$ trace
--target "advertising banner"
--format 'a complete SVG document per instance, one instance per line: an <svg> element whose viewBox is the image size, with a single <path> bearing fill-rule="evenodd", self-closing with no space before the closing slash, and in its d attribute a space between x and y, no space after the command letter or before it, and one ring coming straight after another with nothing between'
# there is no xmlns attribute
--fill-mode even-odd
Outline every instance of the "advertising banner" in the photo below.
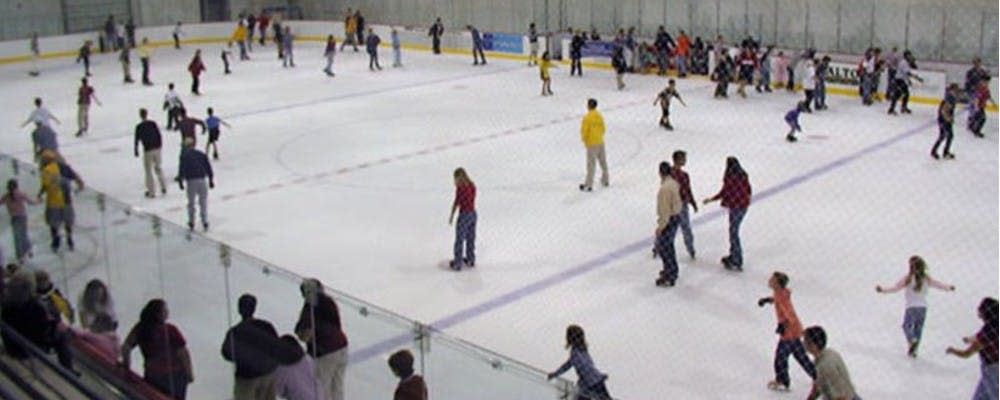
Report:
<svg viewBox="0 0 1000 400"><path fill-rule="evenodd" d="M524 40L522 35L501 33L495 33L489 32L483 34L483 46L485 51L490 51L520 54L524 54Z"/></svg>

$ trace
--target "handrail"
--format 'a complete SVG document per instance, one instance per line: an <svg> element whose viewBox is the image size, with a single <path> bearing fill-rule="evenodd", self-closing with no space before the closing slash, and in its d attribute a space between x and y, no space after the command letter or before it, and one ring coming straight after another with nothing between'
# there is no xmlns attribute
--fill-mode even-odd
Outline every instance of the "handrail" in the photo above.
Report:
<svg viewBox="0 0 1000 400"><path fill-rule="evenodd" d="M145 400L170 400L170 397L159 392L133 372L117 365L110 365L96 356L100 351L86 342L79 340L72 340L73 355L79 359L85 368L92 372L105 382L109 384L128 399Z"/></svg>
<svg viewBox="0 0 1000 400"><path fill-rule="evenodd" d="M0 372L6 376L26 394L34 400L45 400L45 398L40 392L27 382L12 369L6 362L0 361ZM0 396L5 399L17 400L17 398L5 390L7 389L0 385Z"/></svg>
<svg viewBox="0 0 1000 400"><path fill-rule="evenodd" d="M18 332L5 323L0 320L0 330L5 338L12 340L19 346L26 350L30 355L44 364L49 369L56 372L60 377L89 399L96 400L102 400L102 397L98 395L84 385L75 374L71 372L62 366L55 363L47 357L47 355L25 338Z"/></svg>

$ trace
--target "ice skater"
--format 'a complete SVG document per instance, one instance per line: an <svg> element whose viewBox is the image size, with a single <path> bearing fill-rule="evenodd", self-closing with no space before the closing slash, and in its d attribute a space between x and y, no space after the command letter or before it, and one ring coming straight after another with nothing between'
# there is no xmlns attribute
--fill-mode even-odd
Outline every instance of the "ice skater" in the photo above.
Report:
<svg viewBox="0 0 1000 400"><path fill-rule="evenodd" d="M139 110L141 121L135 128L134 149L134 154L137 159L139 156L139 145L141 142L143 149L143 162L145 177L145 197L152 198L155 196L155 189L154 174L159 183L162 195L166 195L167 190L161 165L161 160L162 136L158 127L154 121L148 119L148 111L144 108Z"/></svg>
<svg viewBox="0 0 1000 400"><path fill-rule="evenodd" d="M434 23L429 30L428 36L432 37L432 50L434 55L440 55L441 51L440 44L441 40L440 39L444 32L444 26L442 22L440 17L437 17Z"/></svg>
<svg viewBox="0 0 1000 400"><path fill-rule="evenodd" d="M876 293L894 293L906 288L905 295L906 307L902 326L908 345L907 355L915 358L921 340L927 309L927 292L930 287L945 291L954 291L956 286L942 283L931 278L927 273L927 263L919 256L910 256L908 273L894 285L889 287L876 286Z"/></svg>
<svg viewBox="0 0 1000 400"><path fill-rule="evenodd" d="M396 28L392 28L390 35L391 40L391 44L393 52L393 67L396 68L404 66L401 61L401 43L399 38L399 34Z"/></svg>
<svg viewBox="0 0 1000 400"><path fill-rule="evenodd" d="M956 157L950 152L953 136L954 111L957 100L958 90L958 85L953 83L948 86L944 99L939 103L937 120L939 131L939 137L935 142L930 154L935 159L939 159L938 150L939 146L944 143L944 149L943 157L946 159L953 159Z"/></svg>
<svg viewBox="0 0 1000 400"><path fill-rule="evenodd" d="M774 303L777 320L777 327L775 333L779 335L779 341L775 351L774 362L775 380L768 383L768 389L782 391L789 391L790 380L788 369L788 357L793 354L796 360L809 377L815 379L816 375L815 367L808 357L801 341L803 329L791 302L790 291L787 287L789 279L785 273L775 271L768 280L768 285L772 292L772 296L759 299L757 303L760 308L769 303Z"/></svg>
<svg viewBox="0 0 1000 400"><path fill-rule="evenodd" d="M660 126L668 130L673 130L673 126L671 124L669 119L671 98L676 98L682 105L686 107L686 105L676 89L676 84L674 79L669 79L667 87L657 95L657 97L654 101L654 105L659 105L661 108L661 117L659 123Z"/></svg>
<svg viewBox="0 0 1000 400"><path fill-rule="evenodd" d="M474 65L484 65L487 63L485 57L483 49L483 40L480 31L472 25L467 25L466 27L470 32L472 37L473 45L472 53L474 58Z"/></svg>
<svg viewBox="0 0 1000 400"><path fill-rule="evenodd" d="M351 8L348 9L345 15L344 30L345 38L341 45L340 50L343 51L344 47L349 44L353 46L354 51L358 53L358 41L355 40L357 28L357 21Z"/></svg>
<svg viewBox="0 0 1000 400"><path fill-rule="evenodd" d="M49 150L58 154L59 148L58 150L57 133L50 127L40 122L35 122L36 127L32 134L33 154L36 162L40 160L41 154L45 151Z"/></svg>
<svg viewBox="0 0 1000 400"><path fill-rule="evenodd" d="M566 330L566 346L570 351L570 358L555 371L548 374L546 379L551 380L574 368L578 377L576 385L577 400L608 400L612 399L606 386L607 375L598 370L589 353L584 331L579 325L569 325Z"/></svg>
<svg viewBox="0 0 1000 400"><path fill-rule="evenodd" d="M694 198L690 183L690 177L683 169L687 161L687 155L685 151L681 150L676 150L672 155L673 164L670 171L672 178L678 183L682 204L681 210L679 216L679 227L683 237L684 244L689 256L693 261L696 257L696 253L694 245L694 239L690 221L689 204L695 213L698 211L697 203Z"/></svg>
<svg viewBox="0 0 1000 400"><path fill-rule="evenodd" d="M90 40L86 40L80 48L78 52L78 56L75 63L83 63L84 67L85 77L91 77L90 68L90 56L92 52L91 45L92 47L92 43Z"/></svg>
<svg viewBox="0 0 1000 400"><path fill-rule="evenodd" d="M180 50L180 37L184 35L184 33L181 28L182 28L182 22L178 21L175 26L172 32L172 36L174 43L174 48Z"/></svg>
<svg viewBox="0 0 1000 400"><path fill-rule="evenodd" d="M323 71L329 76L331 77L335 76L333 69L334 59L337 51L336 42L334 35L328 35L324 52L324 57L326 58L327 64Z"/></svg>
<svg viewBox="0 0 1000 400"><path fill-rule="evenodd" d="M541 62L537 63L539 64L540 77L542 82L542 96L554 95L551 89L551 76L549 70L554 67L548 51L545 51L542 55Z"/></svg>
<svg viewBox="0 0 1000 400"><path fill-rule="evenodd" d="M38 67L38 62L40 58L40 51L37 32L32 32L29 42L29 48L31 55L31 68L29 71L29 76L36 77L40 75L40 71Z"/></svg>
<svg viewBox="0 0 1000 400"><path fill-rule="evenodd" d="M227 42L227 46L222 48L220 56L224 66L224 74L231 74L230 65L230 59L232 55L231 49L232 45L232 41Z"/></svg>
<svg viewBox="0 0 1000 400"><path fill-rule="evenodd" d="M978 86L974 91L970 100L968 128L976 137L983 138L982 129L986 122L986 108L988 103L992 103L996 107L996 103L992 98L989 87L990 76L985 76L979 81Z"/></svg>
<svg viewBox="0 0 1000 400"><path fill-rule="evenodd" d="M43 104L42 99L37 97L33 100L36 107L30 114L28 118L21 124L22 128L31 123L40 123L51 128L51 122L53 121L61 125L61 121L54 116Z"/></svg>
<svg viewBox="0 0 1000 400"><path fill-rule="evenodd" d="M149 39L144 37L138 49L138 55L139 55L142 68L142 81L143 85L150 86L154 85L149 78L150 66L150 60L152 53L152 47L149 43Z"/></svg>
<svg viewBox="0 0 1000 400"><path fill-rule="evenodd" d="M449 225L451 225L457 210L458 214L453 258L449 263L450 268L456 271L461 270L462 266L475 267L475 243L477 216L475 208L476 186L463 168L457 168L453 174L455 189L455 194L449 219ZM463 245L464 247L464 258L463 255Z"/></svg>
<svg viewBox="0 0 1000 400"><path fill-rule="evenodd" d="M655 250L662 260L663 267L654 283L658 286L674 287L679 274L679 270L675 250L674 241L680 221L680 214L683 207L678 183L672 177L670 164L664 161L659 164L659 174L661 185L657 195L657 225L654 236Z"/></svg>
<svg viewBox="0 0 1000 400"><path fill-rule="evenodd" d="M624 55L624 51L622 47L615 47L612 58L612 67L615 72L617 88L619 91L623 90L626 86L623 79L625 74L627 71L627 64Z"/></svg>
<svg viewBox="0 0 1000 400"><path fill-rule="evenodd" d="M949 346L945 352L962 358L968 358L978 353L980 360L981 375L972 400L998 400L998 394L998 350L998 302L996 298L988 297L982 300L977 310L978 316L984 324L974 336L961 339L968 347L961 349Z"/></svg>
<svg viewBox="0 0 1000 400"><path fill-rule="evenodd" d="M369 56L369 67L370 71L381 70L378 59L378 47L381 42L380 37L370 28L369 28L367 37L365 41L366 51Z"/></svg>
<svg viewBox="0 0 1000 400"><path fill-rule="evenodd" d="M734 63L728 54L724 54L716 67L714 71L716 83L717 82L714 94L714 98L728 98L728 85L732 77Z"/></svg>
<svg viewBox="0 0 1000 400"><path fill-rule="evenodd" d="M268 14L264 12L262 12L259 17L257 22L257 26L259 31L259 39L258 43L262 46L266 46L266 40L267 30L270 22L270 18Z"/></svg>
<svg viewBox="0 0 1000 400"><path fill-rule="evenodd" d="M538 44L538 33L536 28L536 24L533 22L529 24L528 40L529 38L529 49L528 66L536 65L539 63L538 54L539 45Z"/></svg>
<svg viewBox="0 0 1000 400"><path fill-rule="evenodd" d="M182 108L179 113L179 121L176 128L180 131L182 147L186 139L196 140L196 127L201 126L201 133L204 135L207 131L205 122L188 114L187 110Z"/></svg>
<svg viewBox="0 0 1000 400"><path fill-rule="evenodd" d="M72 235L72 228L75 220L73 210L69 205L68 198L68 186L63 185L63 174L58 162L59 156L54 151L46 150L41 154L40 185L38 200L45 198L45 219L49 229L52 241L50 246L53 252L57 252L61 244L60 227L65 230L68 249L72 251L74 247Z"/></svg>
<svg viewBox="0 0 1000 400"><path fill-rule="evenodd" d="M283 67L295 67L294 61L293 46L295 38L295 35L293 35L290 27L285 27L284 32L281 36L281 47L283 54L282 61L283 59Z"/></svg>
<svg viewBox="0 0 1000 400"><path fill-rule="evenodd" d="M26 205L36 205L40 203L32 199L19 190L19 185L17 179L9 179L6 186L7 191L0 199L0 204L5 205L10 216L10 221L14 242L15 255L18 263L22 263L28 258L32 256L31 244L27 222Z"/></svg>
<svg viewBox="0 0 1000 400"><path fill-rule="evenodd" d="M585 44L585 40L582 32L577 30L572 37L570 44L571 75L572 77L575 74L582 77L582 49Z"/></svg>
<svg viewBox="0 0 1000 400"><path fill-rule="evenodd" d="M219 160L217 141L218 142L220 135L220 131L221 125L231 129L231 126L223 120L214 115L214 110L210 106L207 110L208 117L204 121L209 137L205 149L205 153L208 154L210 149L213 151L211 152L213 160Z"/></svg>
<svg viewBox="0 0 1000 400"><path fill-rule="evenodd" d="M735 156L727 157L723 185L720 191L714 196L707 198L702 202L706 205L720 199L722 207L729 209L729 232L730 250L729 255L722 258L721 262L727 270L743 271L743 254L739 232L743 220L746 214L751 201L752 191L747 174Z"/></svg>
<svg viewBox="0 0 1000 400"><path fill-rule="evenodd" d="M790 142L795 142L798 140L794 133L802 131L801 127L799 123L799 118L800 114L806 107L803 101L799 101L796 105L796 107L786 113L784 118L785 122L789 125L790 129L789 133L786 136L786 140Z"/></svg>
<svg viewBox="0 0 1000 400"><path fill-rule="evenodd" d="M178 175L175 179L182 191L186 190L187 198L188 227L190 231L194 231L195 213L195 201L198 206L203 229L207 232L209 228L207 217L208 190L215 187L212 168L206 155L195 148L195 138L184 138L183 147L180 157Z"/></svg>
<svg viewBox="0 0 1000 400"><path fill-rule="evenodd" d="M78 104L78 130L75 136L80 137L88 131L89 127L89 110L92 101L99 106L103 105L96 96L95 91L88 83L88 78L81 78L81 85L78 91L77 106Z"/></svg>
<svg viewBox="0 0 1000 400"><path fill-rule="evenodd" d="M119 55L119 62L121 63L123 71L123 79L124 83L128 84L135 83L131 76L131 47L127 43L121 47Z"/></svg>
<svg viewBox="0 0 1000 400"><path fill-rule="evenodd" d="M172 82L168 84L168 90L164 97L163 108L167 113L167 118L166 130L174 130L178 129L178 124L180 120L181 111L185 108L178 94L175 90L174 84Z"/></svg>
<svg viewBox="0 0 1000 400"><path fill-rule="evenodd" d="M604 187L609 186L609 177L606 159L604 142L605 124L602 116L597 110L597 99L590 98L587 102L588 111L582 120L581 125L581 139L586 149L587 170L585 182L579 185L580 191L591 192L593 189L595 162L599 163L602 171L601 182Z"/></svg>
<svg viewBox="0 0 1000 400"><path fill-rule="evenodd" d="M195 95L201 95L199 90L200 84L200 76L202 72L207 71L201 59L201 50L197 49L192 59L188 65L187 70L191 74L192 80L191 93Z"/></svg>
<svg viewBox="0 0 1000 400"><path fill-rule="evenodd" d="M231 41L228 43L230 48L234 40L239 48L240 60L242 61L250 59L247 53L247 43L252 42L252 38L249 42L247 39L248 35L248 29L244 24L243 20L240 20L232 35Z"/></svg>

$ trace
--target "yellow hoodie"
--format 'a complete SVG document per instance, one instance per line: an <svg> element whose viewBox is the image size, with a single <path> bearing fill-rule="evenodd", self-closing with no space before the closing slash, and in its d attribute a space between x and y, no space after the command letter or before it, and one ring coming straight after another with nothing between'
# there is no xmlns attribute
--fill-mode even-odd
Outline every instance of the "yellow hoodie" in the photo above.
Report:
<svg viewBox="0 0 1000 400"><path fill-rule="evenodd" d="M242 25L238 25L234 32L232 36L232 40L236 41L241 42L245 41L247 36L247 28Z"/></svg>
<svg viewBox="0 0 1000 400"><path fill-rule="evenodd" d="M605 127L603 119L600 113L598 113L596 109L591 109L585 116L582 121L581 128L581 139L586 147L601 145L604 143L603 138L605 131Z"/></svg>

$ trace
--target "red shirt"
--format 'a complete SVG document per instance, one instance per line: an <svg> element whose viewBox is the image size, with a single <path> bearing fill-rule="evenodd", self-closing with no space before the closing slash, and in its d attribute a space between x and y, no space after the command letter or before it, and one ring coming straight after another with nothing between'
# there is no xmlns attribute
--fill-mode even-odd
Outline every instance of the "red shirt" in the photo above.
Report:
<svg viewBox="0 0 1000 400"><path fill-rule="evenodd" d="M984 110L991 95L989 89L984 87L980 87L975 90L974 96L973 94L975 107L978 110Z"/></svg>
<svg viewBox="0 0 1000 400"><path fill-rule="evenodd" d="M198 76L201 72L205 70L204 65L199 57L195 57L191 62L188 67L189 72L194 76Z"/></svg>
<svg viewBox="0 0 1000 400"><path fill-rule="evenodd" d="M80 86L78 93L78 105L91 105L91 98L93 94L94 90L91 86Z"/></svg>
<svg viewBox="0 0 1000 400"><path fill-rule="evenodd" d="M469 184L464 184L456 186L456 190L454 204L459 206L459 213L465 213L475 211L475 206L476 186Z"/></svg>
<svg viewBox="0 0 1000 400"><path fill-rule="evenodd" d="M690 180L687 173L678 168L671 168L671 177L678 183L681 199L684 204L693 204L694 202L693 196L691 191Z"/></svg>
<svg viewBox="0 0 1000 400"><path fill-rule="evenodd" d="M136 338L144 359L145 376L161 376L185 370L176 352L186 346L185 339L177 328L169 322L162 326L153 328L147 338ZM134 328L130 335L138 335Z"/></svg>
<svg viewBox="0 0 1000 400"><path fill-rule="evenodd" d="M752 194L752 190L747 177L743 175L728 175L724 177L723 186L719 193L714 196L713 199L721 199L721 205L726 208L745 209L749 206Z"/></svg>
<svg viewBox="0 0 1000 400"><path fill-rule="evenodd" d="M401 381L398 385L394 395L394 400L428 400L428 390L422 377L418 375L411 375L411 376Z"/></svg>
<svg viewBox="0 0 1000 400"><path fill-rule="evenodd" d="M684 56L688 56L690 45L690 39L685 35L680 35L677 41L677 54Z"/></svg>
<svg viewBox="0 0 1000 400"><path fill-rule="evenodd" d="M803 329L792 305L790 297L790 290L781 288L774 291L774 302L777 319L779 324L784 324L784 330L781 336L781 340L794 340L801 337Z"/></svg>
<svg viewBox="0 0 1000 400"><path fill-rule="evenodd" d="M317 358L344 348L348 346L348 340L342 329L338 307L332 298L325 294L320 294L317 305L313 307L306 303L301 310L299 320L296 325L296 331L305 330L312 330L315 343L315 348L312 340L306 343L309 354ZM315 329L313 329L313 321L315 321Z"/></svg>

